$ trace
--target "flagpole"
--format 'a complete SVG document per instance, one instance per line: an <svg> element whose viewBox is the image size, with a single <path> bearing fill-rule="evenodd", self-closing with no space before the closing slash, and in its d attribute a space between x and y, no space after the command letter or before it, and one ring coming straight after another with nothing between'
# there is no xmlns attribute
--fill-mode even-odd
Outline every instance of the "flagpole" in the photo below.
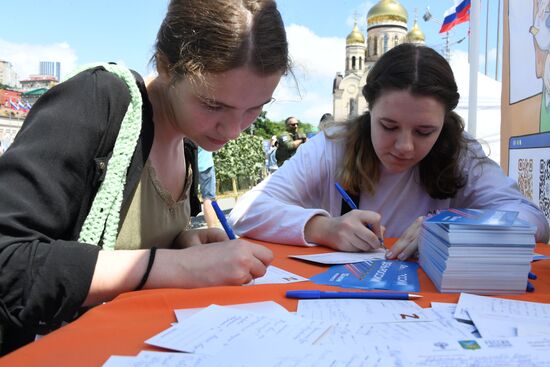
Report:
<svg viewBox="0 0 550 367"><path fill-rule="evenodd" d="M501 0L498 0L497 24L497 29L496 54L495 75L495 80L499 80L498 77L499 64L499 60L500 48L499 49L500 43L500 27L501 7Z"/></svg>
<svg viewBox="0 0 550 367"><path fill-rule="evenodd" d="M486 15L485 36L485 47L484 74L487 75L488 55L488 43L489 23L489 14L490 0L486 0L486 5L487 3L486 10Z"/></svg>
<svg viewBox="0 0 550 367"><path fill-rule="evenodd" d="M470 63L469 96L468 125L467 130L473 138L476 138L477 110L477 80L479 64L479 32L480 22L479 18L480 8L480 0L471 0L470 17L470 40L469 59Z"/></svg>

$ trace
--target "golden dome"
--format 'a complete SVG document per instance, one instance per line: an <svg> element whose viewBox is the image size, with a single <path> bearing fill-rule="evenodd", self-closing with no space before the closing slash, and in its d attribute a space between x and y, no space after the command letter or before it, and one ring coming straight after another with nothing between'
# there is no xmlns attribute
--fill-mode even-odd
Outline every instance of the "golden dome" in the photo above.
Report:
<svg viewBox="0 0 550 367"><path fill-rule="evenodd" d="M425 40L425 36L418 26L416 19L411 30L407 34L407 39L411 42L424 42Z"/></svg>
<svg viewBox="0 0 550 367"><path fill-rule="evenodd" d="M359 44L357 43L363 44L365 43L365 39L363 35L359 29L357 25L357 23L356 22L351 32L347 37L346 39L346 43L347 45L352 44Z"/></svg>
<svg viewBox="0 0 550 367"><path fill-rule="evenodd" d="M367 17L367 21L369 25L375 22L390 20L401 21L407 24L408 18L408 14L405 8L396 0L381 0L369 10Z"/></svg>

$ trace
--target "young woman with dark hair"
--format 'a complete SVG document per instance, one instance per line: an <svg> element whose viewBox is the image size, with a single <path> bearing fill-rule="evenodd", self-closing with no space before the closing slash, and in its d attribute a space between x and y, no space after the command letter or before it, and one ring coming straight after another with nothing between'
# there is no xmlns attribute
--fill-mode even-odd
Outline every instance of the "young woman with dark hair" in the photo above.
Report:
<svg viewBox="0 0 550 367"><path fill-rule="evenodd" d="M549 235L548 221L537 206L522 196L513 180L504 175L500 167L486 156L479 143L465 132L463 120L454 112L459 96L452 71L446 60L431 48L403 43L386 52L369 72L363 94L367 101L369 110L353 120L338 124L312 138L280 169L240 199L229 217L237 233L250 238L293 245L319 244L341 251L364 251L379 247L382 235L400 238L386 254L388 258L406 259L416 252L422 217L435 210L447 208L486 208L519 211L519 217L537 225L536 241L547 242ZM335 187L337 182L356 198L359 209L346 212L341 196Z"/></svg>
<svg viewBox="0 0 550 367"><path fill-rule="evenodd" d="M188 230L192 204L198 202L191 183L197 171L192 169L195 150L183 142L191 140L208 151L217 150L252 124L272 95L282 75L289 71L288 46L283 22L274 0L172 0L158 33L154 57L159 75L146 86L140 76L116 65L107 64L85 70L50 90L34 105L13 144L0 159L0 277L0 320L3 331L3 353L30 341L41 327L51 328L73 317L84 306L91 306L111 299L121 293L138 289L173 287L186 288L219 285L242 285L264 274L272 259L271 250L242 240L230 241L221 229Z"/></svg>

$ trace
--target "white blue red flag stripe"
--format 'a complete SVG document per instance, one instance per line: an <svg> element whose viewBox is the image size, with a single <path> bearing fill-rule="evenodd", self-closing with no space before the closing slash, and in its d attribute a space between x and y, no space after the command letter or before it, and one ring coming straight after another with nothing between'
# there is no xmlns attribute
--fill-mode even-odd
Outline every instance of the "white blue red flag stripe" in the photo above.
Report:
<svg viewBox="0 0 550 367"><path fill-rule="evenodd" d="M10 103L11 109L18 110L20 109L19 105L10 100L9 103Z"/></svg>
<svg viewBox="0 0 550 367"><path fill-rule="evenodd" d="M469 21L469 12L471 5L471 0L455 0L455 5L447 10L444 14L444 19L439 33L449 32L453 27L461 23Z"/></svg>

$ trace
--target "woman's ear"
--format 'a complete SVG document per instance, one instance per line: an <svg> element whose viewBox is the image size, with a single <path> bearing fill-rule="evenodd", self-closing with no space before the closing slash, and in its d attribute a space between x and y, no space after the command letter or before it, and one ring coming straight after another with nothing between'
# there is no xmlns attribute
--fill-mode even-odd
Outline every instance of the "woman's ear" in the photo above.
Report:
<svg viewBox="0 0 550 367"><path fill-rule="evenodd" d="M165 55L160 53L157 53L155 57L156 65L157 70L159 77L165 80L170 80L171 78L169 66L169 62Z"/></svg>

